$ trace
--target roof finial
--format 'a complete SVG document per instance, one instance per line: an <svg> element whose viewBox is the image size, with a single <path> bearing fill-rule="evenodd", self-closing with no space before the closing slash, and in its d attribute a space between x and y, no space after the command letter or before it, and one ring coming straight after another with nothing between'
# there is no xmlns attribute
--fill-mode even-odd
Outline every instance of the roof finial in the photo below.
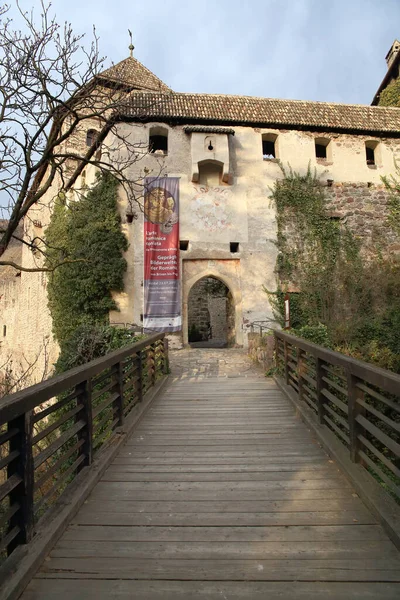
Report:
<svg viewBox="0 0 400 600"><path fill-rule="evenodd" d="M129 46L130 53L130 57L133 57L133 54L134 46L132 42L132 33L128 28L128 32L130 37L131 42Z"/></svg>

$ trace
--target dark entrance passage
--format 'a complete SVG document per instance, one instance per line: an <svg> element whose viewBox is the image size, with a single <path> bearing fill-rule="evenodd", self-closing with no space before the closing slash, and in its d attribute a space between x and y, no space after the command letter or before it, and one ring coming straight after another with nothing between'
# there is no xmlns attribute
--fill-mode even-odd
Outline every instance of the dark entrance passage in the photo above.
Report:
<svg viewBox="0 0 400 600"><path fill-rule="evenodd" d="M235 333L234 329L235 319L233 300L232 295L228 287L220 280L214 277L205 277L196 282L190 291L188 301L188 339L191 346L214 348L233 346L235 343Z"/></svg>

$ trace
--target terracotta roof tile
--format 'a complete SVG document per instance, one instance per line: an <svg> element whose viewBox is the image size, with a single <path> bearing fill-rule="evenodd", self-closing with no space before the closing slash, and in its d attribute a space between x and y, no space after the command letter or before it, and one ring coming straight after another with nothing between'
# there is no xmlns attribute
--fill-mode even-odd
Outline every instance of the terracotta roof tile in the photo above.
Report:
<svg viewBox="0 0 400 600"><path fill-rule="evenodd" d="M400 108L382 107L291 100L287 100L241 96L179 93L148 93L134 92L129 95L121 110L121 117L136 119L169 119L182 121L233 124L303 128L313 128L329 130L350 130L375 133L400 134Z"/></svg>
<svg viewBox="0 0 400 600"><path fill-rule="evenodd" d="M149 90L159 92L168 92L172 90L164 83L136 59L132 57L129 57L99 74L98 78L126 86L131 89Z"/></svg>

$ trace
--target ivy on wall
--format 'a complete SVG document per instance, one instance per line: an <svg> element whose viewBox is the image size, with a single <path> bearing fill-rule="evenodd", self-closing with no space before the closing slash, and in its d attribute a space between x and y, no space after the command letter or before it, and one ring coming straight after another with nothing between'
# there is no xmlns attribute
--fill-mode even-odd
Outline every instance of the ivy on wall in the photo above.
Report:
<svg viewBox="0 0 400 600"><path fill-rule="evenodd" d="M397 78L388 84L388 85L380 94L379 102L379 106L387 106L400 107L400 78Z"/></svg>
<svg viewBox="0 0 400 600"><path fill-rule="evenodd" d="M49 275L48 286L48 303L52 318L54 335L62 350L79 326L92 324L105 325L108 321L109 311L117 308L112 296L112 291L123 291L123 279L127 265L122 253L128 246L127 240L121 229L121 221L117 209L118 182L109 174L104 174L99 177L95 186L82 195L79 201L67 203L63 197L56 199L51 221L46 231L46 242L48 246L48 267L66 260L77 261L63 264Z"/></svg>
<svg viewBox="0 0 400 600"><path fill-rule="evenodd" d="M287 290L291 290L291 325L295 333L315 342L378 364L383 367L400 371L400 340L397 333L400 325L400 270L398 262L388 257L377 256L367 259L363 256L358 239L339 219L330 217L324 186L310 168L303 174L296 173L291 168L285 169L281 166L284 178L276 181L271 195L277 210L277 261L278 289L275 293L267 292L277 318L283 325L284 315L284 297ZM400 198L400 185L393 180L393 207ZM399 213L389 206L393 229Z"/></svg>

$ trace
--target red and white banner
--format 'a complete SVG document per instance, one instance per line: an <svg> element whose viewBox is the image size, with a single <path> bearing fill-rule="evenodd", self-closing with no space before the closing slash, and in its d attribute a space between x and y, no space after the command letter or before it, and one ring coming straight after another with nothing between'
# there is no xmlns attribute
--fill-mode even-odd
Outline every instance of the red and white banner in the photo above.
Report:
<svg viewBox="0 0 400 600"><path fill-rule="evenodd" d="M169 332L180 331L182 327L180 291L179 252L179 178L150 178L145 178L144 213L144 307L143 326L145 332L157 331L162 332Z"/></svg>

